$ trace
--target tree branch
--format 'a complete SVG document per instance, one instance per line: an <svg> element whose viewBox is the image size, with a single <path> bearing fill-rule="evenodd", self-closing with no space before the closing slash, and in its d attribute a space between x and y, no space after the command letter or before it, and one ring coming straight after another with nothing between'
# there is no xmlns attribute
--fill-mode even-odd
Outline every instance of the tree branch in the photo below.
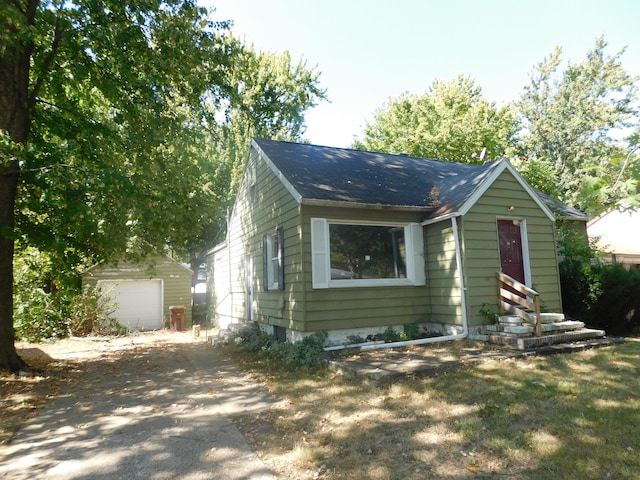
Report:
<svg viewBox="0 0 640 480"><path fill-rule="evenodd" d="M58 8L58 15L56 16L54 36L49 53L44 59L43 63L42 72L47 72L50 68L59 47L60 41L62 37L61 19L60 12L62 5ZM44 76L42 75L36 79L33 89L30 95L30 108L34 107L37 100L40 89L44 81Z"/></svg>

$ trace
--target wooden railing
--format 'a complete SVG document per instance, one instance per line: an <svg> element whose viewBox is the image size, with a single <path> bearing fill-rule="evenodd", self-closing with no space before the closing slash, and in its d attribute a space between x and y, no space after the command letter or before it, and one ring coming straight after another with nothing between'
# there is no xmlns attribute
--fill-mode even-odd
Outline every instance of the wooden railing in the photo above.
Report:
<svg viewBox="0 0 640 480"><path fill-rule="evenodd" d="M535 329L535 336L542 336L541 327L540 302L539 293L502 272L498 272L497 275L499 282L498 286L501 306L504 310L519 316L529 323L534 325Z"/></svg>

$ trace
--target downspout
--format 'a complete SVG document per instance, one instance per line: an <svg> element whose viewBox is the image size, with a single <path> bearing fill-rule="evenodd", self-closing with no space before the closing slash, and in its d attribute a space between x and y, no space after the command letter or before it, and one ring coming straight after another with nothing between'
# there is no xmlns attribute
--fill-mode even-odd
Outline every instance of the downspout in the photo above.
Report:
<svg viewBox="0 0 640 480"><path fill-rule="evenodd" d="M406 346L427 344L467 338L468 332L468 320L466 300L466 289L464 281L460 237L458 232L457 215L451 217L454 239L456 259L456 268L460 279L461 303L463 327L463 331L457 334L413 340L387 343L376 342L369 344L360 344L360 350L370 350L384 348L402 347ZM344 348L351 348L355 345L347 345L325 348L325 350L336 350Z"/></svg>

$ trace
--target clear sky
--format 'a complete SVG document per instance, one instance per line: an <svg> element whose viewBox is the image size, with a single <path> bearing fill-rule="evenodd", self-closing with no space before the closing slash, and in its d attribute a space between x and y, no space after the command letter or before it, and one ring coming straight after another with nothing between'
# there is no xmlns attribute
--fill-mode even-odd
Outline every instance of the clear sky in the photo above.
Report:
<svg viewBox="0 0 640 480"><path fill-rule="evenodd" d="M326 89L331 102L324 102L307 112L305 138L315 144L342 147L349 147L355 138L362 135L365 122L389 99L405 92L424 93L435 79L450 80L461 74L471 76L482 89L485 97L499 105L519 98L532 70L559 45L563 47L563 60L579 63L594 46L597 37L603 34L608 44L607 53L613 54L626 47L622 60L629 74L640 75L640 0L321 0L200 0L203 5L216 7L215 20L233 20L233 34L259 50L273 52L289 51L294 61L301 59L321 73L321 86Z"/></svg>

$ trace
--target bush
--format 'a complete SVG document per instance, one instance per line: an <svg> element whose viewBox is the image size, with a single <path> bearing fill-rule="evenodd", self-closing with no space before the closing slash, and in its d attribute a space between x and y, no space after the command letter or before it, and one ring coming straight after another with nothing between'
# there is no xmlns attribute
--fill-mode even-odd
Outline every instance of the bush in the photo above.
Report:
<svg viewBox="0 0 640 480"><path fill-rule="evenodd" d="M90 286L85 286L80 293L73 297L68 308L69 313L68 320L68 326L70 334L76 336L86 336L94 334L118 335L126 333L126 327L119 324L116 320L109 318L109 315L115 311L115 305L107 293L99 291L97 288Z"/></svg>
<svg viewBox="0 0 640 480"><path fill-rule="evenodd" d="M113 306L107 296L101 296L99 292L92 288L79 289L80 280L77 274L73 275L69 273L63 275L54 265L50 256L31 246L18 251L14 260L14 325L16 338L33 342L37 342L52 338L61 338L71 334L80 336L99 333L123 333L125 329L107 316L113 311Z"/></svg>
<svg viewBox="0 0 640 480"><path fill-rule="evenodd" d="M315 369L323 366L323 362L320 358L319 354L323 351L324 344L328 336L325 332L317 332L304 338L302 341L294 343L280 341L273 335L268 335L261 331L255 331L244 336L237 344L242 349L256 353L264 358L278 362L285 366L296 368L299 367Z"/></svg>
<svg viewBox="0 0 640 480"><path fill-rule="evenodd" d="M561 250L564 257L560 264L560 275L564 313L568 316L584 321L587 326L602 329L611 334L629 334L640 326L640 270L626 270L621 264L609 264L598 261L599 253L578 240L572 235L563 237L564 241Z"/></svg>
<svg viewBox="0 0 640 480"><path fill-rule="evenodd" d="M570 316L581 320L591 327L603 329L611 334L627 334L633 332L640 324L640 270L628 270L619 264L598 264L585 264L580 268L574 268L561 275L563 294L563 305L566 313Z"/></svg>
<svg viewBox="0 0 640 480"><path fill-rule="evenodd" d="M16 339L32 342L39 342L51 338L62 338L67 336L67 327L63 312L54 295L46 292L39 287L29 291L19 290L14 296L14 324Z"/></svg>

